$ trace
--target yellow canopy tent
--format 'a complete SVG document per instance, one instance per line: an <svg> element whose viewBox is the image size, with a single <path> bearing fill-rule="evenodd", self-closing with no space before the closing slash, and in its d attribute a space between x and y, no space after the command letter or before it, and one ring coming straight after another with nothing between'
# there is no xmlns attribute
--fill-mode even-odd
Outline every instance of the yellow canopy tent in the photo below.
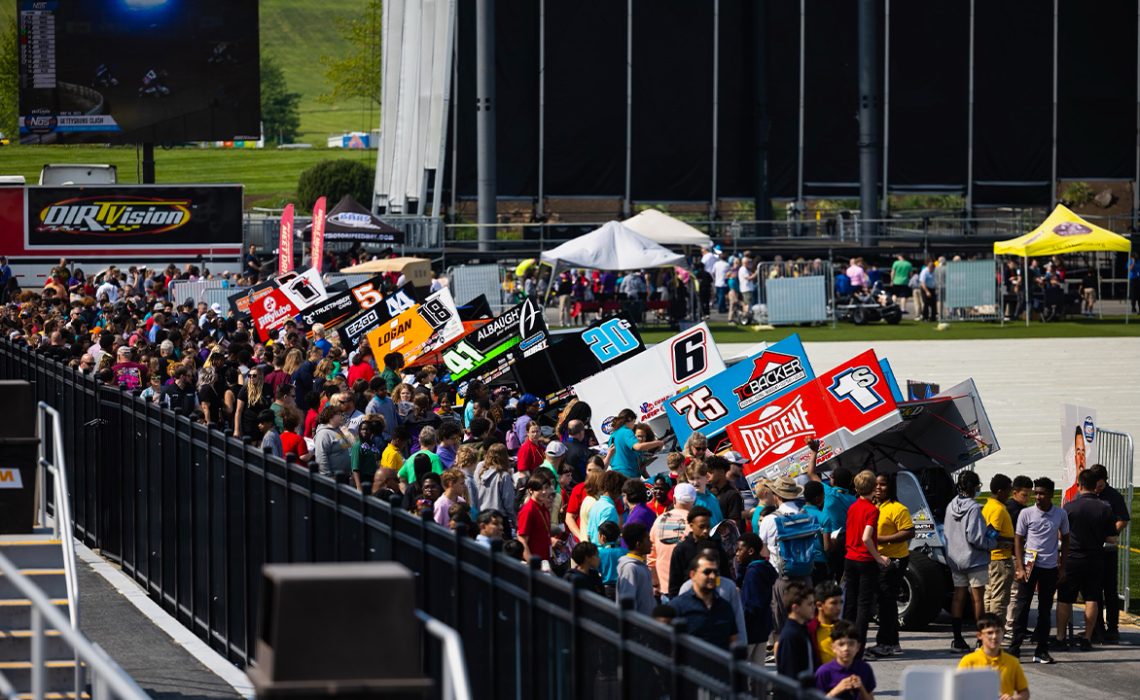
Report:
<svg viewBox="0 0 1140 700"><path fill-rule="evenodd" d="M994 255L1013 255L1022 257L1026 273L1023 279L1027 280L1028 258L1080 252L1111 251L1128 253L1131 249L1131 242L1126 238L1086 221L1063 205L1058 205L1042 224L1032 231L1014 239L994 243ZM1026 323L1028 326L1030 313L1029 283L1024 286L1026 297Z"/></svg>

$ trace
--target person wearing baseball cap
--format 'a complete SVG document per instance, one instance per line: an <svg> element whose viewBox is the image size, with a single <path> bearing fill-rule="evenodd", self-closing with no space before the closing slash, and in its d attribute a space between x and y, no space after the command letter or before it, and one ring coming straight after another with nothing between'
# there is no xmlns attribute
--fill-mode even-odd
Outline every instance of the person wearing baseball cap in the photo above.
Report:
<svg viewBox="0 0 1140 700"><path fill-rule="evenodd" d="M782 629L787 618L787 610L782 603L784 592L791 582L800 582L810 587L812 584L809 571L808 575L792 575L787 564L781 554L780 545L781 523L792 523L788 518L802 515L802 505L803 488L791 477L785 475L770 481L769 488L778 504L776 512L760 521L757 534L769 549L771 565L781 574L773 588L773 600L782 602L773 605L774 621L774 631L778 634Z"/></svg>
<svg viewBox="0 0 1140 700"><path fill-rule="evenodd" d="M559 482L559 474L560 468L565 460L567 449L563 443L556 441L551 441L546 446L544 452L545 458L539 468L544 468L549 469L554 477L553 482L556 497L560 493Z"/></svg>
<svg viewBox="0 0 1140 700"><path fill-rule="evenodd" d="M519 399L517 403L518 417L512 427L518 439L520 445L526 440L528 424L537 418L543 408L543 401L533 394L525 393Z"/></svg>

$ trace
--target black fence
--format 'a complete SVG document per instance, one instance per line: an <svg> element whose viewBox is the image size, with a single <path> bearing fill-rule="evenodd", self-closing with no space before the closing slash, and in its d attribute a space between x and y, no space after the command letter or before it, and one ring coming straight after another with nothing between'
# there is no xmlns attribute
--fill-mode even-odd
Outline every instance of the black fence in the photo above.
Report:
<svg viewBox="0 0 1140 700"><path fill-rule="evenodd" d="M393 560L416 572L418 607L456 629L462 637L476 698L586 697L764 697L770 690L790 699L823 697L744 659L743 646L729 653L614 603L482 547L467 538L312 472L300 464L265 455L261 450L113 387L103 386L53 360L0 340L0 378L33 381L36 397L60 410L77 538L119 564L167 612L234 663L244 665L252 662L260 591L260 569L263 563Z"/></svg>

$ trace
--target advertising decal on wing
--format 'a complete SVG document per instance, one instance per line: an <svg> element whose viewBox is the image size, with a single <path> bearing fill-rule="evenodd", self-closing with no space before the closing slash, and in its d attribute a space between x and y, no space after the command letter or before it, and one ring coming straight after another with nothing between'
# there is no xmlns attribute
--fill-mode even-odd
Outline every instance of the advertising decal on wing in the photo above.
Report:
<svg viewBox="0 0 1140 700"><path fill-rule="evenodd" d="M677 436L678 443L683 444L694 431L701 431L707 438L717 435L756 406L766 401L776 398L816 377L799 336L794 334L784 339L671 399L666 405L666 413Z"/></svg>
<svg viewBox="0 0 1140 700"><path fill-rule="evenodd" d="M578 398L591 406L595 425L608 437L612 420L621 409L630 408L637 413L639 422L649 422L656 433L663 434L668 427L664 406L674 396L724 370L725 365L706 323L701 323L611 368L587 378L574 386L574 392Z"/></svg>
<svg viewBox="0 0 1140 700"><path fill-rule="evenodd" d="M444 362L450 372L452 381L458 381L478 375L486 381L503 375L517 359L539 353L547 347L548 339L547 327L541 309L528 297L521 303L507 310L447 349L442 354Z"/></svg>
<svg viewBox="0 0 1140 700"><path fill-rule="evenodd" d="M815 379L764 404L754 411L729 425L727 432L734 448L748 459L744 474L752 484L762 478L772 479L782 475L799 476L810 462L811 452L806 443L812 438L820 440L820 460L825 461L860 443L869 435L877 434L901 422L890 381L884 373L873 350L868 350Z"/></svg>

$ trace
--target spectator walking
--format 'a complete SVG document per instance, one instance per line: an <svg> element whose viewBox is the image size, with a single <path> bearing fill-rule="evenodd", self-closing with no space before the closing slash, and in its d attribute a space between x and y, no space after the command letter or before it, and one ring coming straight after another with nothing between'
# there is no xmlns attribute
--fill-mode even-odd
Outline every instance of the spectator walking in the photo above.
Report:
<svg viewBox="0 0 1140 700"><path fill-rule="evenodd" d="M787 608L784 602L784 593L792 583L801 583L811 588L810 578L814 564L814 545L818 532L818 524L812 515L803 513L799 500L803 494L803 490L792 477L783 476L771 483L769 487L779 504L775 513L761 521L757 533L769 552L769 560L780 575L773 588L774 632L779 635L783 627Z"/></svg>
<svg viewBox="0 0 1140 700"><path fill-rule="evenodd" d="M743 534L737 544L736 557L737 569L740 574L740 596L744 610L748 644L748 657L751 662L761 665L766 662L766 642L771 634L773 626L772 605L772 588L779 576L768 560L768 552L763 542L755 533L748 532Z"/></svg>
<svg viewBox="0 0 1140 700"><path fill-rule="evenodd" d="M534 556L545 562L549 561L551 552L550 509L553 493L550 481L532 476L526 483L527 499L519 511L518 518L517 539L523 546L524 561L528 561Z"/></svg>
<svg viewBox="0 0 1140 700"><path fill-rule="evenodd" d="M935 269L935 261L929 260L918 276L922 297L922 320L932 322L937 320L938 287L937 276Z"/></svg>
<svg viewBox="0 0 1140 700"><path fill-rule="evenodd" d="M659 516L655 521L651 531L652 548L648 558L648 563L653 574L655 592L667 603L671 574L672 553L677 544L681 542L689 532L689 513L695 502L696 493L694 488L687 483L678 485L674 492L674 507Z"/></svg>
<svg viewBox="0 0 1140 700"><path fill-rule="evenodd" d="M799 682L801 675L807 673L813 675L818 665L814 645L806 626L816 615L814 592L810 586L801 581L789 582L782 592L781 602L784 609L785 624L780 632L776 650L776 664L778 673ZM786 696L778 693L778 697Z"/></svg>

